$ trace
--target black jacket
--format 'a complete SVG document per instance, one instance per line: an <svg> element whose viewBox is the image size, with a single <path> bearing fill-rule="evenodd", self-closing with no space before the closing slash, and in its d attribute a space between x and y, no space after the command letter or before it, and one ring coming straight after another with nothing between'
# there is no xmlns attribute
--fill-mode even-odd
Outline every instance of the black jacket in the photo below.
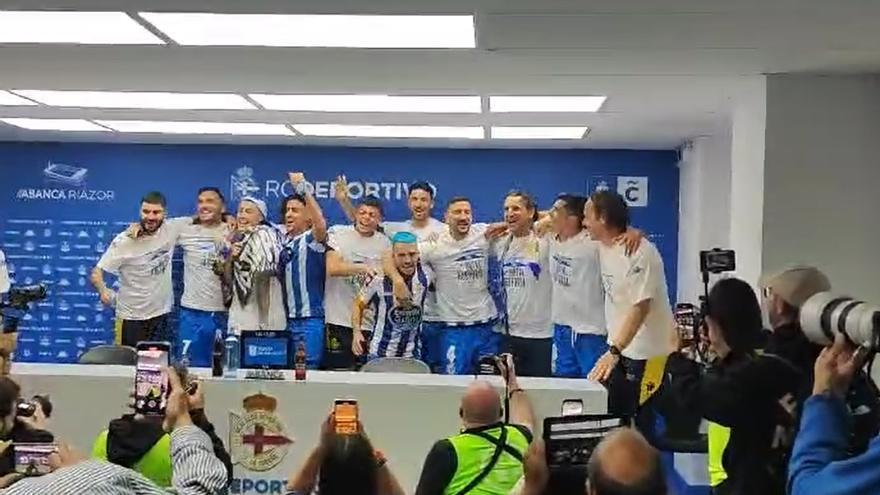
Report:
<svg viewBox="0 0 880 495"><path fill-rule="evenodd" d="M797 417L799 418L805 401L811 396L814 380L814 366L816 359L822 350L822 346L811 342L806 337L798 323L791 323L774 329L767 340L765 352L782 357L794 365L799 371L803 378L797 394ZM853 417L853 427L849 454L856 455L865 451L870 440L875 437L880 429L880 402L877 387L866 373L860 371L855 377L850 387L846 401Z"/></svg>
<svg viewBox="0 0 880 495"><path fill-rule="evenodd" d="M50 443L54 442L54 437L52 433L44 430L35 430L16 420L14 427L10 433L3 441L10 441L13 443ZM14 447L10 443L0 454L0 476L4 476L15 471L15 466Z"/></svg>
<svg viewBox="0 0 880 495"><path fill-rule="evenodd" d="M666 391L684 407L700 412L704 418L731 429L730 438L722 460L728 479L715 489L721 495L784 495L786 478L785 449L774 448L778 443L780 432L791 432L795 416L782 405L784 397L794 396L801 381L800 373L790 363L772 356L748 354L729 355L721 362L706 368L678 353L672 353L667 362Z"/></svg>
<svg viewBox="0 0 880 495"><path fill-rule="evenodd" d="M107 457L109 462L129 468L138 462L165 434L161 420L136 420L133 415L125 415L110 422L107 438ZM191 417L194 424L205 432L211 439L214 449L214 454L226 465L228 485L232 483L233 469L231 458L222 441L217 435L213 426L208 420L203 409L191 411Z"/></svg>

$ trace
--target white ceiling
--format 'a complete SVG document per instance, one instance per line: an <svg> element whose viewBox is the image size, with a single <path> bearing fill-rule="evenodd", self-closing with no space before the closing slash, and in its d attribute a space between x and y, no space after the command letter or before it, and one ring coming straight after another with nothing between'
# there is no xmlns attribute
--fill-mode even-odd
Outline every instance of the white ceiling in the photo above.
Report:
<svg viewBox="0 0 880 495"><path fill-rule="evenodd" d="M389 50L144 46L0 45L0 89L55 89L262 93L373 93L427 95L570 94L606 95L610 98L597 114L473 114L469 115L351 114L263 111L219 111L64 109L45 107L0 107L0 116L150 120L202 120L286 123L416 124L457 125L589 125L592 129L587 140L560 145L605 148L674 148L688 138L725 131L732 99L744 77L781 72L873 72L880 69L880 3L867 0L534 0L316 0L312 1L206 0L30 0L26 2L0 1L0 9L40 9L256 13L297 13L476 14L478 48L474 50ZM292 137L224 137L125 135L26 131L0 123L0 140L119 140L145 142L197 142L507 146L500 142L385 141ZM516 146L533 146L547 143L519 142Z"/></svg>

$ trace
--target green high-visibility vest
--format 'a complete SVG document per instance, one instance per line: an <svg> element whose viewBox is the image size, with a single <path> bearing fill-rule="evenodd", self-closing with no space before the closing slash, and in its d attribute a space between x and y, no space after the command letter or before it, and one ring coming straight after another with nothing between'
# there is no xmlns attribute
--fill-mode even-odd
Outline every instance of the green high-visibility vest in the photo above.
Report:
<svg viewBox="0 0 880 495"><path fill-rule="evenodd" d="M528 448L529 440L517 427L499 425L480 432L497 440L501 437L502 427L506 430L505 446L519 454L519 459L504 449L490 473L468 493L472 495L507 495L523 475L523 465L521 460ZM457 460L456 471L445 491L445 495L456 495L476 478L491 461L496 450L496 444L473 433L464 433L448 438L454 449Z"/></svg>
<svg viewBox="0 0 880 495"><path fill-rule="evenodd" d="M708 426L708 466L710 486L716 487L726 480L728 477L723 465L723 455L730 438L730 428L709 421Z"/></svg>
<svg viewBox="0 0 880 495"><path fill-rule="evenodd" d="M163 488L171 486L172 482L171 442L170 435L166 434L159 439L143 457L134 464L131 468L153 482L158 486ZM92 457L101 460L107 461L107 441L108 431L104 430L99 436L93 445Z"/></svg>

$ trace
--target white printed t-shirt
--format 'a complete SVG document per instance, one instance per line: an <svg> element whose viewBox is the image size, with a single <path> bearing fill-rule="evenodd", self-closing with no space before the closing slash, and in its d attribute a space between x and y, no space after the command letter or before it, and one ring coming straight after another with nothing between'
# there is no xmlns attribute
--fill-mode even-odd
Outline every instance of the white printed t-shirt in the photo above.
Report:
<svg viewBox="0 0 880 495"><path fill-rule="evenodd" d="M606 334L604 297L599 256L599 243L591 239L585 230L578 234L561 242L554 234L549 237L549 259L552 278L552 298L551 311L553 323L571 327L575 333L602 335Z"/></svg>
<svg viewBox="0 0 880 495"><path fill-rule="evenodd" d="M600 246L600 256L603 282L607 296L609 323L609 342L622 323L628 311L636 304L647 299L651 300L648 315L632 341L622 352L625 357L638 360L645 360L667 353L673 327L673 316L669 301L663 262L655 245L644 238L635 253L628 257L623 245L616 244L611 247Z"/></svg>
<svg viewBox="0 0 880 495"><path fill-rule="evenodd" d="M497 311L488 289L488 268L489 242L485 236L487 224L473 224L467 236L461 240L455 240L447 229L435 241L419 243L420 257L422 262L430 266L435 274L436 301L435 314L425 316L427 321L438 321L448 325L462 326L489 322L497 317Z"/></svg>
<svg viewBox="0 0 880 495"><path fill-rule="evenodd" d="M552 284L549 267L549 241L538 237L531 231L526 237L505 237L494 243L496 254L502 262L510 335L525 338L549 338L553 336L553 329L550 312Z"/></svg>
<svg viewBox="0 0 880 495"><path fill-rule="evenodd" d="M119 289L116 300L116 319L141 321L150 319L170 312L173 304L173 297L171 271L171 260L180 225L178 222L166 221L154 234L131 238L126 231L118 234L104 253L98 263L98 268L119 277Z"/></svg>

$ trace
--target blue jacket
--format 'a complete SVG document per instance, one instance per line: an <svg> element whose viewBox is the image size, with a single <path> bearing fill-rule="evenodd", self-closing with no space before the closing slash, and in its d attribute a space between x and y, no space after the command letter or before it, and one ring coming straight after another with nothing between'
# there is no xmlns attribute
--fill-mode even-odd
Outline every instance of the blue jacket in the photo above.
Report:
<svg viewBox="0 0 880 495"><path fill-rule="evenodd" d="M869 494L880 493L880 437L873 438L864 454L846 459L851 425L851 418L844 401L838 398L822 395L810 397L805 403L800 431L796 439L789 468L789 494L794 495L820 495Z"/></svg>

